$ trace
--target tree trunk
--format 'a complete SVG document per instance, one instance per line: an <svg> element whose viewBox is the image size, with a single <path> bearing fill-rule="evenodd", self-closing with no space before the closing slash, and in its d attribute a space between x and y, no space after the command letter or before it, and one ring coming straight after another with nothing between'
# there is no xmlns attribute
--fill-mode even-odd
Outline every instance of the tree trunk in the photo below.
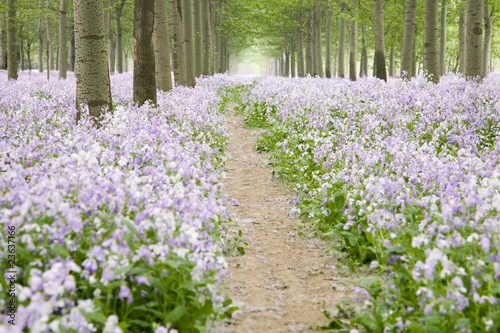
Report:
<svg viewBox="0 0 500 333"><path fill-rule="evenodd" d="M364 77L368 75L368 55L366 45L364 31L365 33L364 25L361 30L362 32L362 47L361 54L360 73L360 77Z"/></svg>
<svg viewBox="0 0 500 333"><path fill-rule="evenodd" d="M66 79L67 73L67 48L66 44L67 40L66 32L67 16L68 0L61 0L60 4L59 19L59 42L58 55L58 59L59 79Z"/></svg>
<svg viewBox="0 0 500 333"><path fill-rule="evenodd" d="M285 77L289 77L290 75L290 51L287 50L285 53L285 66L284 75Z"/></svg>
<svg viewBox="0 0 500 333"><path fill-rule="evenodd" d="M155 71L156 85L157 89L164 91L168 91L172 90L171 64L170 51L170 44L168 18L168 11L167 2L164 0L155 0L155 10L153 39L155 58Z"/></svg>
<svg viewBox="0 0 500 333"><path fill-rule="evenodd" d="M322 27L321 18L322 18L321 13L321 7L320 0L315 0L315 17L316 15L315 24L316 38L316 42L315 49L316 47L317 67L317 73L320 77L324 77L323 65L322 56L322 40L321 25Z"/></svg>
<svg viewBox="0 0 500 333"><path fill-rule="evenodd" d="M305 77L304 62L303 43L302 22L302 14L300 10L297 16L297 17L297 19L298 27L296 28L297 50L297 73L299 77Z"/></svg>
<svg viewBox="0 0 500 333"><path fill-rule="evenodd" d="M403 41L401 55L401 65L400 74L401 78L407 78L412 75L413 71L412 70L413 60L412 56L415 36L416 19L417 5L417 0L407 0L406 7L405 23L403 37Z"/></svg>
<svg viewBox="0 0 500 333"><path fill-rule="evenodd" d="M46 37L48 48L47 50L48 54L48 61L50 65L50 70L54 70L54 61L53 42L51 36L51 24L49 19L47 15L46 18ZM50 0L47 0L46 3L47 7L50 7Z"/></svg>
<svg viewBox="0 0 500 333"><path fill-rule="evenodd" d="M202 33L202 54L203 52L202 59L202 75L210 75L210 48L211 50L210 41L210 31L209 8L209 0L201 0L201 11Z"/></svg>
<svg viewBox="0 0 500 333"><path fill-rule="evenodd" d="M332 26L331 20L332 12L331 5L327 3L326 22L325 21L326 26L325 33L325 75L328 79L332 77L331 66L331 24Z"/></svg>
<svg viewBox="0 0 500 333"><path fill-rule="evenodd" d="M395 73L395 49L394 45L391 45L390 50L391 50L390 52L389 71L389 75L390 77L394 77Z"/></svg>
<svg viewBox="0 0 500 333"><path fill-rule="evenodd" d="M186 58L185 56L184 33L183 25L182 0L170 0L171 26L172 30L173 52L172 51L173 61L174 73L175 85L187 86Z"/></svg>
<svg viewBox="0 0 500 333"><path fill-rule="evenodd" d="M135 1L134 8L134 61L133 84L133 96L134 102L140 106L144 104L148 100L155 104L157 103L155 73L155 51L153 45L153 38L155 11L155 0L144 0L140 1Z"/></svg>
<svg viewBox="0 0 500 333"><path fill-rule="evenodd" d="M195 72L195 76L198 77L202 74L202 58L203 60L202 51L202 33L201 10L201 5L199 0L195 0L193 3L194 15L194 20L193 18L194 24L193 28L194 30L194 50Z"/></svg>
<svg viewBox="0 0 500 333"><path fill-rule="evenodd" d="M357 77L356 78L357 66L357 23L354 16L356 5L357 0L351 0L351 7L352 19L350 29L350 57L349 61L350 69L350 80L356 81Z"/></svg>
<svg viewBox="0 0 500 333"><path fill-rule="evenodd" d="M195 71L194 48L193 19L192 8L192 0L183 0L183 16L184 38L186 58L186 65L187 85L193 87L195 84L195 79L196 75Z"/></svg>
<svg viewBox="0 0 500 333"><path fill-rule="evenodd" d="M15 23L16 13L16 0L6 0L7 22L7 61L8 79L11 80L12 79L17 80L18 76L17 46L16 21Z"/></svg>
<svg viewBox="0 0 500 333"><path fill-rule="evenodd" d="M73 72L75 71L75 41L74 26L73 24L71 28L70 39L70 46L69 59L70 57L69 64L69 70Z"/></svg>
<svg viewBox="0 0 500 333"><path fill-rule="evenodd" d="M442 0L441 3L441 9L440 36L440 43L439 62L439 66L440 74L441 76L445 74L446 72L446 62L445 64L446 58L446 23L447 9L447 5L446 0Z"/></svg>
<svg viewBox="0 0 500 333"><path fill-rule="evenodd" d="M345 77L345 21L343 17L339 15L339 35L338 58L338 77L343 78ZM344 6L345 6L343 2L341 2L340 4L340 8L341 14L344 10Z"/></svg>
<svg viewBox="0 0 500 333"><path fill-rule="evenodd" d="M22 41L21 39L19 43L20 49L19 55L20 61L20 69L23 70L25 69L24 58L23 39Z"/></svg>
<svg viewBox="0 0 500 333"><path fill-rule="evenodd" d="M28 69L30 72L32 68L31 67L31 43L29 42L27 42L27 46L26 49L28 65Z"/></svg>
<svg viewBox="0 0 500 333"><path fill-rule="evenodd" d="M439 83L440 74L439 61L438 23L439 1L437 0L425 0L424 36L423 62L424 66L424 70L428 76L428 79L435 83Z"/></svg>
<svg viewBox="0 0 500 333"><path fill-rule="evenodd" d="M215 66L215 61L216 57L215 50L215 34L214 15L215 17L214 11L213 0L209 0L209 15L210 45L210 57L209 64L210 68L209 70L209 74L212 75L214 74Z"/></svg>
<svg viewBox="0 0 500 333"><path fill-rule="evenodd" d="M6 70L5 69L7 68L6 63L7 56L6 41L6 35L5 31L4 26L5 21L1 21L0 24L0 44L1 42L0 49L0 69Z"/></svg>
<svg viewBox="0 0 500 333"><path fill-rule="evenodd" d="M384 19L383 4L383 0L375 0L374 13L374 21L375 43L375 55L376 67L377 71L376 73L376 77L385 81L387 81L386 67L385 60L385 52L384 29Z"/></svg>
<svg viewBox="0 0 500 333"><path fill-rule="evenodd" d="M38 71L43 74L43 37L42 20L40 16L38 19L37 35L38 55ZM4 37L3 36L3 28L2 30L2 34L0 37L0 42L3 46L3 42ZM4 57L0 56L1 60L2 59ZM0 67L0 69L4 69L2 68Z"/></svg>
<svg viewBox="0 0 500 333"><path fill-rule="evenodd" d="M128 55L125 49L124 52L124 71L127 72L128 72ZM170 83L171 81L171 74L170 72L168 73L170 77ZM156 63L156 53L155 55L155 65ZM157 82L157 87L159 90L158 85L158 79ZM155 67L155 71L157 71L156 65ZM170 63L169 61L169 65L170 67ZM156 14L156 11L155 12ZM156 20L155 21L156 23Z"/></svg>
<svg viewBox="0 0 500 333"><path fill-rule="evenodd" d="M462 8L460 12L459 21L459 72L465 75L466 53L466 14L464 9Z"/></svg>
<svg viewBox="0 0 500 333"><path fill-rule="evenodd" d="M333 58L333 77L336 77L337 75L337 66L338 54L336 53L334 53Z"/></svg>
<svg viewBox="0 0 500 333"><path fill-rule="evenodd" d="M467 0L467 7L466 30L466 78L469 79L476 77L482 78L483 74L482 64L483 48L483 0Z"/></svg>
<svg viewBox="0 0 500 333"><path fill-rule="evenodd" d="M108 38L109 52L109 62L110 72L112 75L115 71L115 43L114 38L113 31L111 28L111 24L113 17L113 13L112 8L114 7L115 1L116 0L108 0L107 6L108 10L108 14L109 16L107 22L108 26L107 27Z"/></svg>
<svg viewBox="0 0 500 333"><path fill-rule="evenodd" d="M106 42L103 12L103 4L102 0L74 0L74 9L76 56L76 92L77 122L81 116L81 104L88 105L89 114L96 126L99 126L103 112L103 108L107 108L108 112L112 112L112 104L109 73L107 61Z"/></svg>
<svg viewBox="0 0 500 333"><path fill-rule="evenodd" d="M115 13L116 35L116 69L118 73L123 73L123 56L122 35L121 16L125 1L126 0L121 0L115 8Z"/></svg>
<svg viewBox="0 0 500 333"><path fill-rule="evenodd" d="M483 63L483 77L487 77L490 72L490 59L491 47L492 23L492 19L495 8L494 5L491 9L491 13L489 8L488 0L484 0L484 40Z"/></svg>
<svg viewBox="0 0 500 333"><path fill-rule="evenodd" d="M416 38L413 39L412 54L412 58L411 75L412 77L416 77L417 73L417 52L416 47L417 49L417 43ZM415 31L414 36L417 36L418 30L418 25L415 25Z"/></svg>
<svg viewBox="0 0 500 333"><path fill-rule="evenodd" d="M312 49L312 45L311 24L311 16L309 11L306 24L306 48L305 52L306 60L306 75L312 75L313 73L313 64Z"/></svg>
<svg viewBox="0 0 500 333"><path fill-rule="evenodd" d="M290 57L290 70L291 76L292 78L296 76L296 63L295 50L295 46L292 50Z"/></svg>

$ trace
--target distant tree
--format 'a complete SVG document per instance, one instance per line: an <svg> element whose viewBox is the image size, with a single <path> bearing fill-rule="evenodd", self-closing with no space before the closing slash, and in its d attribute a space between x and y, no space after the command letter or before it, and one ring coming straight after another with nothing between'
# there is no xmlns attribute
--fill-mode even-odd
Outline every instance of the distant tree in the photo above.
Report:
<svg viewBox="0 0 500 333"><path fill-rule="evenodd" d="M184 39L186 59L186 82L188 86L195 86L195 79L196 75L195 70L195 58L193 24L193 5L192 0L183 0L183 9Z"/></svg>
<svg viewBox="0 0 500 333"><path fill-rule="evenodd" d="M406 5L405 25L404 27L403 42L401 54L401 68L400 77L405 78L411 76L412 70L412 53L415 36L416 19L417 9L417 0L407 0Z"/></svg>
<svg viewBox="0 0 500 333"><path fill-rule="evenodd" d="M462 0L462 3L459 15L459 72L465 75L466 59L466 9L464 4L465 0Z"/></svg>
<svg viewBox="0 0 500 333"><path fill-rule="evenodd" d="M492 27L493 15L495 11L495 5L489 6L488 0L484 0L484 49L482 62L483 72L484 77L488 76L490 69L491 43L492 33Z"/></svg>
<svg viewBox="0 0 500 333"><path fill-rule="evenodd" d="M350 33L349 31L350 37L350 46L349 44L350 50L349 67L350 73L350 80L356 81L357 69L357 22L355 18L356 4L356 0L351 0L351 20Z"/></svg>
<svg viewBox="0 0 500 333"><path fill-rule="evenodd" d="M297 23L296 32L297 44L296 42L297 48L297 73L299 77L304 77L305 75L304 61L303 44L302 22L302 11L298 11L300 12L297 15Z"/></svg>
<svg viewBox="0 0 500 333"><path fill-rule="evenodd" d="M202 33L202 75L210 75L210 60L211 40L210 31L209 4L209 0L201 0L201 11Z"/></svg>
<svg viewBox="0 0 500 333"><path fill-rule="evenodd" d="M59 21L59 54L58 58L59 66L58 64L59 74L59 79L66 79L67 71L67 37L66 30L67 20L68 0L60 0Z"/></svg>
<svg viewBox="0 0 500 333"><path fill-rule="evenodd" d="M332 5L327 2L326 14L325 29L325 77L330 78L331 78L332 75L331 70L331 28L332 22L331 24L332 10L331 6Z"/></svg>
<svg viewBox="0 0 500 333"><path fill-rule="evenodd" d="M387 81L386 67L385 60L385 52L384 29L384 13L383 0L375 0L374 11L374 21L375 43L375 51L376 73L376 77L385 81Z"/></svg>
<svg viewBox="0 0 500 333"><path fill-rule="evenodd" d="M315 41L315 45L317 69L317 73L320 77L324 77L324 74L322 58L322 35L321 31L322 21L322 14L320 0L315 0L314 5L315 3L315 34L316 36Z"/></svg>
<svg viewBox="0 0 500 333"><path fill-rule="evenodd" d="M103 113L103 109L107 109L108 113L112 111L112 104L109 73L106 48L103 5L102 0L74 0L75 41L76 91L77 122L81 117L81 105L87 105L89 113L96 126L100 125L101 117Z"/></svg>
<svg viewBox="0 0 500 333"><path fill-rule="evenodd" d="M16 20L16 0L6 0L7 36L7 62L8 78L9 80L14 79L15 81L18 77L17 45Z"/></svg>
<svg viewBox="0 0 500 333"><path fill-rule="evenodd" d="M194 48L195 70L195 76L198 77L202 74L202 33L201 10L201 5L199 0L195 0L193 3L193 12L194 16L193 20L194 24L193 23L194 37Z"/></svg>
<svg viewBox="0 0 500 333"><path fill-rule="evenodd" d="M345 24L345 20L342 14L346 5L342 1L340 4L340 11L341 13L339 17L339 31L338 54L338 77L343 78L345 77Z"/></svg>
<svg viewBox="0 0 500 333"><path fill-rule="evenodd" d="M121 18L123 9L126 2L125 0L116 0L118 1L114 11L114 15L116 28L116 69L118 73L123 73L123 54L122 33L123 35L122 29Z"/></svg>
<svg viewBox="0 0 500 333"><path fill-rule="evenodd" d="M163 0L155 0L155 10L154 27L153 40L155 56L155 71L156 85L157 89L164 91L168 91L172 90L171 66L169 33L167 1Z"/></svg>
<svg viewBox="0 0 500 333"><path fill-rule="evenodd" d="M178 85L187 86L186 60L185 51L183 19L182 4L182 0L170 0L171 25L172 29L172 42L173 40L172 50L174 73L175 83ZM207 65L208 68L208 62Z"/></svg>
<svg viewBox="0 0 500 333"><path fill-rule="evenodd" d="M148 100L155 104L157 103L155 73L155 62L153 42L154 19L155 5L155 0L144 0L140 1L135 1L134 6L134 62L133 85L133 96L134 102L140 106L144 104Z"/></svg>
<svg viewBox="0 0 500 333"><path fill-rule="evenodd" d="M483 50L483 0L468 0L467 3L466 32L466 54L465 58L466 64L466 71L465 76L469 79L476 77L482 78L483 74L482 64Z"/></svg>
<svg viewBox="0 0 500 333"><path fill-rule="evenodd" d="M446 23L447 13L447 0L443 0L441 1L440 36L439 59L439 70L441 76L445 74L446 70L446 49L447 33L446 29L447 29Z"/></svg>
<svg viewBox="0 0 500 333"><path fill-rule="evenodd" d="M439 4L438 0L426 0L425 3L424 35L424 57L423 61L424 69L434 83L439 83L440 76L439 61L438 19L438 12Z"/></svg>

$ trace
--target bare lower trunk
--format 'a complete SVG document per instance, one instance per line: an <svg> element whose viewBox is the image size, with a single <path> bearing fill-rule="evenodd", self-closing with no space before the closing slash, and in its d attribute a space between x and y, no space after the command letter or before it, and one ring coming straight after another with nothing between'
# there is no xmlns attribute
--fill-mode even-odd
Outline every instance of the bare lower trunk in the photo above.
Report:
<svg viewBox="0 0 500 333"><path fill-rule="evenodd" d="M37 35L38 55L38 70L41 74L43 71L43 27L42 29L43 24L40 16L38 19ZM2 31L2 35L0 35L0 42L3 46L3 29ZM2 55L1 57L0 55L0 59L3 59ZM2 68L0 67L0 69L4 69Z"/></svg>
<svg viewBox="0 0 500 333"><path fill-rule="evenodd" d="M139 106L143 105L146 101L150 101L154 104L157 104L155 71L155 54L153 44L154 18L155 16L155 0L143 0L139 1L135 1L134 8L134 62L133 85L133 101Z"/></svg>
<svg viewBox="0 0 500 333"><path fill-rule="evenodd" d="M306 26L306 45L305 49L306 63L306 75L311 75L313 72L313 65L312 50L312 46L311 25L311 16L309 12L308 15Z"/></svg>
<svg viewBox="0 0 500 333"><path fill-rule="evenodd" d="M374 13L375 48L376 73L376 77L385 81L387 81L386 67L385 60L385 52L384 29L384 21L383 4L383 0L375 0Z"/></svg>
<svg viewBox="0 0 500 333"><path fill-rule="evenodd" d="M202 64L202 75L210 75L210 58L211 42L210 31L209 8L209 0L201 0L201 11L202 33L202 50L203 54L202 59L203 57Z"/></svg>
<svg viewBox="0 0 500 333"><path fill-rule="evenodd" d="M48 51L48 61L50 66L50 70L54 70L54 60L53 47L53 43L51 35L51 25L50 21L48 17L46 17L46 38L48 46L47 53ZM50 7L50 0L47 0L47 7Z"/></svg>
<svg viewBox="0 0 500 333"><path fill-rule="evenodd" d="M331 21L332 11L331 6L327 3L326 23L325 36L325 76L330 79L332 75L331 70L331 25L332 25Z"/></svg>
<svg viewBox="0 0 500 333"><path fill-rule="evenodd" d="M170 48L167 1L163 0L155 0L155 10L154 27L153 40L155 56L155 76L157 89L164 91L170 91L172 88L171 67ZM127 65L127 58L125 58L125 62Z"/></svg>
<svg viewBox="0 0 500 333"><path fill-rule="evenodd" d="M416 38L415 37L413 41L412 52L412 58L411 75L412 77L416 77L417 73L417 54L416 50L417 44ZM418 25L415 25L415 32L414 36L417 36L418 30Z"/></svg>
<svg viewBox="0 0 500 333"><path fill-rule="evenodd" d="M428 76L429 80L435 83L439 83L440 74L439 63L439 53L438 30L438 10L439 4L438 0L425 0L424 36L423 62L424 66L424 70Z"/></svg>
<svg viewBox="0 0 500 333"><path fill-rule="evenodd" d="M122 39L122 35L121 16L123 8L125 4L125 0L121 0L115 8L115 13L116 35L116 69L118 73L122 73L123 71L123 52Z"/></svg>
<svg viewBox="0 0 500 333"><path fill-rule="evenodd" d="M290 57L290 70L291 76L292 78L296 76L296 69L295 71L296 64L295 51L293 48Z"/></svg>
<svg viewBox="0 0 500 333"><path fill-rule="evenodd" d="M173 44L172 51L174 72L175 84L185 86L187 85L186 60L185 53L184 36L184 32L182 20L183 19L182 6L182 0L170 0L171 25L172 29L172 40Z"/></svg>
<svg viewBox="0 0 500 333"><path fill-rule="evenodd" d="M290 75L290 51L287 50L285 53L285 74L284 72L285 77L289 77Z"/></svg>
<svg viewBox="0 0 500 333"><path fill-rule="evenodd" d="M460 12L459 21L459 72L465 75L466 54L465 49L466 51L466 13L464 9L463 8Z"/></svg>
<svg viewBox="0 0 500 333"><path fill-rule="evenodd" d="M7 62L8 78L9 80L14 79L15 81L18 77L18 72L17 49L17 38L15 16L16 18L16 4L15 0L6 0L7 22Z"/></svg>
<svg viewBox="0 0 500 333"><path fill-rule="evenodd" d="M406 7L405 24L403 38L403 42L401 54L401 64L400 75L402 78L406 78L412 75L413 55L412 57L415 33L416 21L417 4L417 0L407 0Z"/></svg>
<svg viewBox="0 0 500 333"><path fill-rule="evenodd" d="M112 111L112 105L110 83L107 60L105 30L103 12L103 4L102 0L74 0L74 10L76 54L76 106L78 111L77 122L81 116L81 104L88 105L89 114L97 126L99 126L104 107L108 109L108 113Z"/></svg>
<svg viewBox="0 0 500 333"><path fill-rule="evenodd" d="M368 69L367 71L368 61L368 57L366 45L365 40L364 29L364 25L361 30L362 32L362 45L361 54L360 73L360 77L364 77L368 75Z"/></svg>
<svg viewBox="0 0 500 333"><path fill-rule="evenodd" d="M390 50L391 50L390 53L389 70L389 75L390 77L394 77L395 73L395 49L394 45L391 45Z"/></svg>
<svg viewBox="0 0 500 333"><path fill-rule="evenodd" d="M0 49L0 69L6 70L7 66L6 58L7 60L6 38L6 34L5 32L4 25L5 21L1 21L3 22L0 22L1 26L0 27L0 44L1 42Z"/></svg>
<svg viewBox="0 0 500 333"><path fill-rule="evenodd" d="M445 74L446 72L446 63L445 65L446 57L446 23L447 9L447 5L446 0L442 0L441 2L440 35L440 43L439 62L439 66L440 74L441 76Z"/></svg>
<svg viewBox="0 0 500 333"><path fill-rule="evenodd" d="M114 7L115 0L108 0L108 5L109 15L107 32L108 34L109 56L109 64L110 72L112 75L115 71L115 44L113 31L111 28L111 24L114 14L112 10L110 10Z"/></svg>
<svg viewBox="0 0 500 333"><path fill-rule="evenodd" d="M356 78L357 66L357 23L355 20L353 15L350 28L350 55L349 62L350 76L350 80L356 81L357 77ZM355 10L357 0L351 0L351 12Z"/></svg>
<svg viewBox="0 0 500 333"><path fill-rule="evenodd" d="M345 69L344 65L345 61L344 55L345 57L345 21L343 17L339 15L339 30L338 63L338 77L343 78L345 77ZM344 8L344 3L340 3L340 9L342 13Z"/></svg>
<svg viewBox="0 0 500 333"><path fill-rule="evenodd" d="M187 86L195 86L195 79L196 75L195 70L194 47L193 21L192 7L192 0L183 0L183 8L184 40L186 56L186 64Z"/></svg>
<svg viewBox="0 0 500 333"><path fill-rule="evenodd" d="M74 26L72 26L71 29L70 41L69 64L69 70L73 72L75 71L75 41Z"/></svg>
<svg viewBox="0 0 500 333"><path fill-rule="evenodd" d="M476 77L482 78L483 74L482 62L483 52L483 0L467 0L466 37L466 72L465 76L469 79Z"/></svg>
<svg viewBox="0 0 500 333"><path fill-rule="evenodd" d="M67 40L66 31L68 0L61 0L60 4L59 19L59 42L58 55L58 59L59 79L66 79L67 71L67 48L66 44Z"/></svg>
<svg viewBox="0 0 500 333"><path fill-rule="evenodd" d="M315 0L315 15L316 19L315 20L316 42L315 49L316 47L316 54L317 60L316 58L317 68L317 73L320 77L324 77L323 65L322 56L322 40L321 25L322 27L321 18L322 18L321 13L321 7L320 0Z"/></svg>
<svg viewBox="0 0 500 333"><path fill-rule="evenodd" d="M304 62L303 43L302 22L302 15L300 11L297 17L297 19L298 27L296 28L297 40L297 67L298 73L297 73L299 77L303 77L305 76L304 67Z"/></svg>
<svg viewBox="0 0 500 333"><path fill-rule="evenodd" d="M27 45L26 50L28 66L28 70L31 71L32 67L31 69L31 43L29 42L27 42Z"/></svg>
<svg viewBox="0 0 500 333"><path fill-rule="evenodd" d="M201 5L199 0L195 0L193 3L194 15L194 20L193 18L194 24L194 49L195 56L194 54L195 64L195 76L198 77L202 74L202 33L201 10Z"/></svg>
<svg viewBox="0 0 500 333"><path fill-rule="evenodd" d="M333 77L336 77L337 75L337 68L338 54L336 53L334 53L333 58Z"/></svg>
<svg viewBox="0 0 500 333"><path fill-rule="evenodd" d="M495 8L493 5L490 12L490 7L487 0L484 0L484 40L483 63L483 77L487 77L491 70L490 65L491 42L492 28L492 19Z"/></svg>

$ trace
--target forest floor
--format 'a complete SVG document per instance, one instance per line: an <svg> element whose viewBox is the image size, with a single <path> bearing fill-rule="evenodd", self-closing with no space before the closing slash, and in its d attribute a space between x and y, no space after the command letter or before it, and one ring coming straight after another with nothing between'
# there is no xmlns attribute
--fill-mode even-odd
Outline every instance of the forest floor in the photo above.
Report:
<svg viewBox="0 0 500 333"><path fill-rule="evenodd" d="M246 255L227 256L231 276L224 277L225 291L239 309L233 315L232 320L217 324L211 332L303 332L314 331L330 322L323 313L322 306L335 313L335 304L351 304L353 276L348 268L338 262L338 257L331 250L331 244L313 236L313 231L299 229L297 219L289 217L291 193L280 181L272 176L272 171L265 157L253 150L259 131L243 128L243 120L234 115L234 104L227 119L229 138L228 158L226 162L226 176L224 180L224 194L237 200L238 205L229 207L229 213L233 223L238 224L239 228L232 228L231 238L240 228L243 233L242 238L248 240L248 246L244 246ZM302 231L303 237L297 234Z"/></svg>

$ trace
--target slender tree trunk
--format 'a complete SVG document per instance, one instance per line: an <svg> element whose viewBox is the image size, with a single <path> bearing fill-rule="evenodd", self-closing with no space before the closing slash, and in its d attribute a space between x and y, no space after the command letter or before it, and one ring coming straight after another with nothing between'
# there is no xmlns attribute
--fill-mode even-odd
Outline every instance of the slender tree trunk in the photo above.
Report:
<svg viewBox="0 0 500 333"><path fill-rule="evenodd" d="M343 17L339 15L339 35L338 58L338 77L343 78L345 77L345 21ZM345 5L342 1L340 4L340 8L341 14L344 10Z"/></svg>
<svg viewBox="0 0 500 333"><path fill-rule="evenodd" d="M412 58L411 75L412 77L416 77L417 73L417 43L416 38L413 39L412 54ZM418 25L415 25L415 31L414 36L417 36L418 32Z"/></svg>
<svg viewBox="0 0 500 333"><path fill-rule="evenodd" d="M389 75L390 77L394 77L395 73L395 49L394 45L391 45L390 50Z"/></svg>
<svg viewBox="0 0 500 333"><path fill-rule="evenodd" d="M313 73L313 64L312 49L312 45L311 24L311 18L310 11L308 14L306 26L306 47L305 51L306 61L306 74L308 75L312 75Z"/></svg>
<svg viewBox="0 0 500 333"><path fill-rule="evenodd" d="M74 25L72 25L71 28L70 39L69 62L69 70L73 72L75 71L75 42Z"/></svg>
<svg viewBox="0 0 500 333"><path fill-rule="evenodd" d="M299 11L297 18L298 27L296 28L297 42L297 69L298 73L297 73L299 77L304 77L305 75L304 62L303 43L302 22L302 13L303 12Z"/></svg>
<svg viewBox="0 0 500 333"><path fill-rule="evenodd" d="M167 2L164 0L155 0L155 9L153 41L155 57L155 71L156 85L157 89L164 91L168 91L172 90L171 64L170 51L169 24L168 26L168 11ZM125 58L125 62L127 65L127 58Z"/></svg>
<svg viewBox="0 0 500 333"><path fill-rule="evenodd" d="M385 52L384 29L384 19L383 4L383 0L375 0L374 13L374 20L375 42L375 58L377 70L376 77L385 81L387 81L386 67L385 60Z"/></svg>
<svg viewBox="0 0 500 333"><path fill-rule="evenodd" d="M23 44L24 44L23 40L20 40L19 44L20 48L19 56L20 60L20 69L23 70L25 69L24 58L24 51Z"/></svg>
<svg viewBox="0 0 500 333"><path fill-rule="evenodd" d="M57 45L56 53L54 54L56 54L55 65L56 67L55 68L58 72L59 68L59 45Z"/></svg>
<svg viewBox="0 0 500 333"><path fill-rule="evenodd" d="M125 49L124 52L124 71L127 72L128 72L128 54ZM171 81L171 73L169 72L170 79ZM155 55L155 65L156 63L156 53ZM157 87L159 90L158 85L158 80L157 83ZM156 67L155 66L155 71L157 71ZM169 65L170 67L170 63L169 61ZM156 11L155 12L156 14Z"/></svg>
<svg viewBox="0 0 500 333"><path fill-rule="evenodd" d="M37 35L38 55L38 69L40 73L43 73L43 35L42 20L40 16L38 19ZM3 31L2 29L2 34L0 37L0 42L3 46ZM2 59L4 57L0 56L1 60ZM0 67L0 69L4 69L2 68Z"/></svg>
<svg viewBox="0 0 500 333"><path fill-rule="evenodd" d="M107 108L108 112L112 112L112 104L110 83L107 60L106 43L102 0L74 0L74 9L76 56L76 92L77 122L81 116L81 104L88 105L89 115L98 127L103 113L103 108Z"/></svg>
<svg viewBox="0 0 500 333"><path fill-rule="evenodd" d="M67 73L67 45L66 47L67 39L66 32L67 16L68 0L61 0L60 4L59 19L59 42L58 55L58 59L59 79L66 79Z"/></svg>
<svg viewBox="0 0 500 333"><path fill-rule="evenodd" d="M123 53L122 38L122 34L121 17L123 8L125 4L125 0L121 0L115 8L115 14L116 36L116 69L118 73L123 73Z"/></svg>
<svg viewBox="0 0 500 333"><path fill-rule="evenodd" d="M413 57L412 55L414 42L416 22L417 4L417 0L407 0L406 5L405 25L404 29L403 40L401 55L401 65L400 74L401 78L407 78L412 75L412 71Z"/></svg>
<svg viewBox="0 0 500 333"><path fill-rule="evenodd" d="M133 96L134 102L140 106L144 104L148 100L155 104L157 103L155 73L155 51L153 45L153 38L155 11L155 0L144 0L140 1L135 1L134 8L134 61L133 84Z"/></svg>
<svg viewBox="0 0 500 333"><path fill-rule="evenodd" d="M47 53L48 51L48 61L50 65L50 70L54 70L54 60L53 43L51 35L51 23L47 15L46 18L46 38L48 46ZM47 7L50 7L50 0L47 0L46 3Z"/></svg>
<svg viewBox="0 0 500 333"><path fill-rule="evenodd" d="M291 76L292 78L296 76L296 62L295 51L295 47L294 47L291 52L290 59L290 68Z"/></svg>
<svg viewBox="0 0 500 333"><path fill-rule="evenodd" d="M335 54L334 52L333 59L333 77L336 77L337 75L337 67L338 69L337 65L338 57L337 51Z"/></svg>
<svg viewBox="0 0 500 333"><path fill-rule="evenodd" d="M439 66L440 74L441 76L445 74L446 72L446 31L447 27L446 27L447 5L447 0L441 0L441 9L440 36L440 43L439 62Z"/></svg>
<svg viewBox="0 0 500 333"><path fill-rule="evenodd" d="M361 30L362 32L362 45L361 56L360 73L360 77L364 77L368 75L368 56L365 39L365 32L364 25Z"/></svg>
<svg viewBox="0 0 500 333"><path fill-rule="evenodd" d="M211 50L210 41L210 31L209 8L209 0L201 0L201 11L202 33L202 50L203 54L202 58L202 75L210 75L210 48Z"/></svg>
<svg viewBox="0 0 500 333"><path fill-rule="evenodd" d="M116 0L108 0L108 2L107 6L109 11L108 13L109 15L107 31L108 35L109 55L109 62L110 72L112 75L115 71L115 44L113 31L111 27L111 23L113 18L113 13L115 12L111 9L114 7L115 1Z"/></svg>
<svg viewBox="0 0 500 333"><path fill-rule="evenodd" d="M466 37L466 78L469 79L476 77L482 78L483 74L482 64L483 50L483 0L467 0Z"/></svg>
<svg viewBox="0 0 500 333"><path fill-rule="evenodd" d="M494 5L491 9L491 13L489 8L488 0L484 0L484 40L483 63L483 77L487 77L490 72L490 60L491 46L492 24L492 19L495 8Z"/></svg>
<svg viewBox="0 0 500 333"><path fill-rule="evenodd" d="M320 77L324 77L323 65L322 56L322 38L321 28L322 24L321 7L320 0L315 0L315 17L316 15L315 24L316 38L316 42L315 49L316 47L317 67L317 73Z"/></svg>
<svg viewBox="0 0 500 333"><path fill-rule="evenodd" d="M186 58L185 56L184 33L183 25L182 0L170 0L171 25L172 29L173 51L172 53L173 57L173 61L175 84L185 86L187 85Z"/></svg>
<svg viewBox="0 0 500 333"><path fill-rule="evenodd" d="M11 80L12 79L17 80L18 76L17 46L17 41L16 24L15 20L16 16L16 0L6 0L7 24L7 61L8 79Z"/></svg>
<svg viewBox="0 0 500 333"><path fill-rule="evenodd" d="M195 84L195 79L196 75L195 70L194 47L193 21L192 4L192 0L183 0L183 14L184 34L184 38L186 57L186 65L187 85L193 87Z"/></svg>
<svg viewBox="0 0 500 333"><path fill-rule="evenodd" d="M195 74L198 78L202 73L202 58L203 60L202 51L202 33L201 10L201 5L199 0L195 0L193 3L194 15L194 45L195 51L194 49L195 57L194 55L195 63Z"/></svg>
<svg viewBox="0 0 500 333"><path fill-rule="evenodd" d="M0 41L1 45L0 46L0 69L6 70L7 66L6 58L7 59L6 38L6 34L4 24L7 23L4 20L0 21Z"/></svg>
<svg viewBox="0 0 500 333"><path fill-rule="evenodd" d="M372 76L375 77L377 76L377 61L376 54L374 54L373 63L373 67Z"/></svg>
<svg viewBox="0 0 500 333"><path fill-rule="evenodd" d="M354 16L356 5L357 0L351 0L351 5L352 19L350 29L350 57L349 61L350 69L350 80L356 81L357 77L356 78L357 66L357 23Z"/></svg>
<svg viewBox="0 0 500 333"><path fill-rule="evenodd" d="M429 79L435 83L439 83L440 74L439 59L438 25L439 1L437 0L425 0L424 36L424 49L423 53L424 57L423 61L424 65L424 69L429 77Z"/></svg>
<svg viewBox="0 0 500 333"><path fill-rule="evenodd" d="M287 51L285 53L285 70L284 75L285 77L289 77L290 75L290 52L287 48Z"/></svg>
<svg viewBox="0 0 500 333"><path fill-rule="evenodd" d="M466 13L464 8L462 8L460 12L459 21L459 72L465 75L466 55Z"/></svg>
<svg viewBox="0 0 500 333"><path fill-rule="evenodd" d="M326 22L325 21L326 26L325 33L325 49L326 47L325 54L325 75L328 79L332 77L331 66L331 24L332 26L331 20L332 12L331 5L327 3Z"/></svg>
<svg viewBox="0 0 500 333"><path fill-rule="evenodd" d="M27 42L27 46L26 49L28 65L28 69L30 72L32 68L31 67L31 43L29 42Z"/></svg>

